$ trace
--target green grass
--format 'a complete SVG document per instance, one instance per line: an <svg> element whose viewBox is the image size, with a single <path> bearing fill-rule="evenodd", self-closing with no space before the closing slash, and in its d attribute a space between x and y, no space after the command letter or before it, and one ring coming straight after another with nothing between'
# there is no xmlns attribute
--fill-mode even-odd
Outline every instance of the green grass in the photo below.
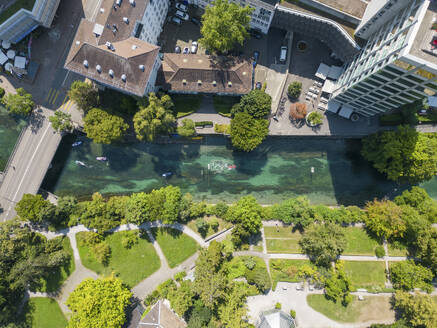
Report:
<svg viewBox="0 0 437 328"><path fill-rule="evenodd" d="M201 101L202 99L202 95L191 95L175 94L171 94L170 96L174 104L174 108L173 111L176 118L180 118L186 116L195 112L200 108Z"/></svg>
<svg viewBox="0 0 437 328"><path fill-rule="evenodd" d="M215 110L221 115L227 117L231 117L231 110L234 105L240 101L241 97L237 96L213 96L213 101Z"/></svg>
<svg viewBox="0 0 437 328"><path fill-rule="evenodd" d="M346 273L350 276L353 288L356 289L361 288L365 288L371 291L376 291L385 287L386 276L385 275L385 263L381 261L375 262L377 261L345 261L345 269Z"/></svg>
<svg viewBox="0 0 437 328"><path fill-rule="evenodd" d="M65 328L68 323L57 302L53 299L49 298L38 297L36 298L31 298L28 303L26 307L26 321L29 322L32 328Z"/></svg>
<svg viewBox="0 0 437 328"><path fill-rule="evenodd" d="M79 232L76 236L78 242L78 246L81 259L83 265L99 274L107 276L113 273L125 282L131 288L160 268L160 260L154 249L152 244L145 235L140 238L138 243L134 245L129 249L124 248L121 243L122 236L128 232L124 232L119 232L107 235L105 240L111 248L111 255L109 263L106 267L96 261L90 248L84 245L82 241L84 237L88 232Z"/></svg>
<svg viewBox="0 0 437 328"><path fill-rule="evenodd" d="M265 226L264 228L264 232L265 238L295 238L296 234L297 233L292 231L292 227L279 227Z"/></svg>
<svg viewBox="0 0 437 328"><path fill-rule="evenodd" d="M264 227L264 232L266 240L267 252L270 253L301 253L301 251L298 243L302 236L300 232L297 230L293 232L291 227ZM285 238L283 239L268 239L270 238Z"/></svg>
<svg viewBox="0 0 437 328"><path fill-rule="evenodd" d="M197 245L196 241L187 235L183 233L178 230L165 228L151 228L152 233L156 239L162 250L167 260L168 264L172 269L187 259L197 251Z"/></svg>
<svg viewBox="0 0 437 328"><path fill-rule="evenodd" d="M215 216L205 216L204 219L208 222L209 222L215 218L219 222L219 226L217 231L215 231L210 227L208 227L208 230L205 236L201 235L201 233L199 232L195 223L196 220L192 220L187 223L187 226L194 231L204 238L206 238L216 233L232 226L232 224L221 219Z"/></svg>
<svg viewBox="0 0 437 328"><path fill-rule="evenodd" d="M374 249L379 245L378 241L369 236L365 230L361 228L355 227L348 227L344 229L346 237L347 245L343 254L346 255L375 255Z"/></svg>
<svg viewBox="0 0 437 328"><path fill-rule="evenodd" d="M298 282L303 280L297 276L297 272L299 268L305 265L309 265L313 267L315 266L308 260L300 260L278 259L272 259L269 263L270 268L270 272L272 280L273 289L275 289L277 282L281 281L288 282Z"/></svg>
<svg viewBox="0 0 437 328"><path fill-rule="evenodd" d="M427 115L417 115L418 120L423 123L430 123L432 124L437 123L437 111L435 110L432 111L430 110Z"/></svg>
<svg viewBox="0 0 437 328"><path fill-rule="evenodd" d="M367 321L374 321L387 320L394 315L390 308L390 296L383 297L377 296L367 296L361 301L358 300L356 296L353 296L353 300L347 307L329 300L322 294L313 294L307 296L307 301L310 307L331 319L340 322L349 323Z"/></svg>
<svg viewBox="0 0 437 328"><path fill-rule="evenodd" d="M388 249L388 255L391 256L406 256L408 255L408 251L406 247L407 246L399 245L401 244L395 245L391 245L393 244L388 243L387 247Z"/></svg>
<svg viewBox="0 0 437 328"><path fill-rule="evenodd" d="M22 8L27 10L32 11L34 5L36 0L16 0L15 3L10 6L0 14L0 24L1 24L11 17L13 15L19 10Z"/></svg>

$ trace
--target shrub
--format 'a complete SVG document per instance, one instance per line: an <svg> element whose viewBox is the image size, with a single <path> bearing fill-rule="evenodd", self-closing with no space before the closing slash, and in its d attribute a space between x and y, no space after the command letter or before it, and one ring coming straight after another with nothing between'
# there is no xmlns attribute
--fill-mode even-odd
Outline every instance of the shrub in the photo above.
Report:
<svg viewBox="0 0 437 328"><path fill-rule="evenodd" d="M231 112L234 116L235 114L244 112L247 113L254 118L263 118L270 114L271 109L272 99L270 95L261 90L252 90L246 95L242 97L239 103L235 104L232 108Z"/></svg>
<svg viewBox="0 0 437 328"><path fill-rule="evenodd" d="M87 232L89 233L85 233L84 236L83 243L87 246L91 247L103 241L103 236L95 232Z"/></svg>
<svg viewBox="0 0 437 328"><path fill-rule="evenodd" d="M230 125L228 124L214 124L214 130L216 133L229 134L230 134Z"/></svg>
<svg viewBox="0 0 437 328"><path fill-rule="evenodd" d="M189 137L195 135L196 131L195 130L195 126L194 122L191 119L185 118L182 121L182 125L177 127L177 130L178 134L184 137Z"/></svg>
<svg viewBox="0 0 437 328"><path fill-rule="evenodd" d="M226 218L226 214L228 210L229 206L224 202L220 202L215 205L214 214L218 217L224 219Z"/></svg>
<svg viewBox="0 0 437 328"><path fill-rule="evenodd" d="M264 292L269 289L271 288L271 283L270 278L265 268L261 267L256 267L252 270L247 270L245 274L246 279L249 284L254 284L260 292Z"/></svg>
<svg viewBox="0 0 437 328"><path fill-rule="evenodd" d="M3 96L5 95L5 90L4 89L0 87L0 99L4 97Z"/></svg>
<svg viewBox="0 0 437 328"><path fill-rule="evenodd" d="M319 125L323 123L323 116L321 113L314 111L309 114L307 118L308 122L312 125Z"/></svg>
<svg viewBox="0 0 437 328"><path fill-rule="evenodd" d="M303 103L295 103L290 105L290 109L289 116L294 119L298 120L300 119L304 119L307 114L307 105Z"/></svg>
<svg viewBox="0 0 437 328"><path fill-rule="evenodd" d="M181 272L176 273L174 277L174 278L177 282L181 282L183 279L184 278L188 275L187 274L185 271L181 271Z"/></svg>
<svg viewBox="0 0 437 328"><path fill-rule="evenodd" d="M105 242L101 242L99 243L94 245L93 248L94 255L97 261L105 266L108 265L110 256L111 256L111 249L109 245Z"/></svg>
<svg viewBox="0 0 437 328"><path fill-rule="evenodd" d="M151 294L147 295L145 299L144 300L144 304L147 306L151 305L155 303L159 300L160 296L160 294L158 290L154 290Z"/></svg>
<svg viewBox="0 0 437 328"><path fill-rule="evenodd" d="M123 247L129 249L134 245L138 243L138 233L134 231L128 231L130 232L126 232L122 237L121 242Z"/></svg>
<svg viewBox="0 0 437 328"><path fill-rule="evenodd" d="M279 302L278 301L275 305L275 309L276 309L280 310L282 307L281 303Z"/></svg>
<svg viewBox="0 0 437 328"><path fill-rule="evenodd" d="M195 122L195 127L200 127L211 126L211 127L213 126L213 122L211 121L201 121L199 122Z"/></svg>
<svg viewBox="0 0 437 328"><path fill-rule="evenodd" d="M290 313L290 315L294 320L296 317L296 311L292 309L291 308L289 315Z"/></svg>
<svg viewBox="0 0 437 328"><path fill-rule="evenodd" d="M247 269L252 270L256 266L256 262L253 257L247 257L246 259L245 257L243 261Z"/></svg>
<svg viewBox="0 0 437 328"><path fill-rule="evenodd" d="M385 256L386 254L385 255L385 250L383 246L377 246L375 249L375 255L379 258L381 258Z"/></svg>
<svg viewBox="0 0 437 328"><path fill-rule="evenodd" d="M292 98L299 98L302 88L302 83L300 82L295 82L297 81L290 83L287 90L288 96Z"/></svg>
<svg viewBox="0 0 437 328"><path fill-rule="evenodd" d="M219 223L217 219L216 218L212 218L209 223L209 225L214 232L217 232L219 227Z"/></svg>
<svg viewBox="0 0 437 328"><path fill-rule="evenodd" d="M197 229L202 236L203 237L205 237L208 230L209 226L205 219L201 218L197 218L195 222L196 226Z"/></svg>

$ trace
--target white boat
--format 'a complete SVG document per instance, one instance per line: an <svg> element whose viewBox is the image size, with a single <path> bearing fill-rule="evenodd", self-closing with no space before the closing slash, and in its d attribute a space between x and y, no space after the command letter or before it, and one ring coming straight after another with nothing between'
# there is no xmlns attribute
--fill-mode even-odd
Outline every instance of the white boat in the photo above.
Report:
<svg viewBox="0 0 437 328"><path fill-rule="evenodd" d="M86 164L84 162L76 160L75 163L80 166L86 167Z"/></svg>
<svg viewBox="0 0 437 328"><path fill-rule="evenodd" d="M82 141L77 141L78 142L74 142L72 145L72 147L76 147L82 144Z"/></svg>
<svg viewBox="0 0 437 328"><path fill-rule="evenodd" d="M107 157L101 156L103 157L96 157L96 160L101 161L107 161Z"/></svg>
<svg viewBox="0 0 437 328"><path fill-rule="evenodd" d="M172 172L166 172L161 175L164 177L168 177L172 175Z"/></svg>

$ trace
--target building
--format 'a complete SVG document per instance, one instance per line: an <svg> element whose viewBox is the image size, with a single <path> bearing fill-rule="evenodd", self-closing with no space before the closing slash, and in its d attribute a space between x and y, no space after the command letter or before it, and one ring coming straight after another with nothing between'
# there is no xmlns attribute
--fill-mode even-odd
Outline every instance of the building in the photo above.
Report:
<svg viewBox="0 0 437 328"><path fill-rule="evenodd" d="M260 315L259 321L255 328L294 328L296 327L294 319L291 316L280 310L272 310L264 312Z"/></svg>
<svg viewBox="0 0 437 328"><path fill-rule="evenodd" d="M192 54L188 55L169 53L165 53L162 68L158 84L164 89L174 93L200 93L228 95L240 95L247 94L252 88L252 80L253 66L249 61L242 58L229 57L214 59L206 55L198 55Z"/></svg>
<svg viewBox="0 0 437 328"><path fill-rule="evenodd" d="M146 315L142 318L137 327L140 328L185 328L186 326L185 322L177 316L174 312L170 310L169 306L164 303L169 303L161 300L154 305Z"/></svg>
<svg viewBox="0 0 437 328"><path fill-rule="evenodd" d="M334 88L328 108L335 112L342 108L368 117L394 110L405 104L434 95L437 91L437 32L432 27L433 23L437 21L437 3L426 0L393 0L387 1L373 0L367 8L362 22L358 28L356 33L366 40L365 45L356 56L344 65L343 71Z"/></svg>
<svg viewBox="0 0 437 328"><path fill-rule="evenodd" d="M143 96L155 90L155 85L158 71L161 65L161 61L159 57L159 47L155 45L168 11L169 1L131 0L120 1L104 0L94 21L83 19L80 24L71 47L64 66L67 69L97 82L100 86L113 88L125 93L138 96Z"/></svg>
<svg viewBox="0 0 437 328"><path fill-rule="evenodd" d="M41 26L49 28L51 25L60 2L60 0L35 0L32 10L23 8L20 9L3 22L0 25L0 40L8 41L12 43L16 43L20 41L31 32L39 26Z"/></svg>
<svg viewBox="0 0 437 328"><path fill-rule="evenodd" d="M251 28L258 30L265 34L267 34L271 24L275 11L275 7L279 0L232 0L232 2L245 6L247 5L255 9L252 13L250 24ZM205 8L210 5L215 0L188 0L189 3L200 7Z"/></svg>

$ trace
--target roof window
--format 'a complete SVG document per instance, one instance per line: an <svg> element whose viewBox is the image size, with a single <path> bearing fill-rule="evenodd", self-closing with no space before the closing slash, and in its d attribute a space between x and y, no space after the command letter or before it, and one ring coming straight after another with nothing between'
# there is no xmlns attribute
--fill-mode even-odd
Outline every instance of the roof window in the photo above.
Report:
<svg viewBox="0 0 437 328"><path fill-rule="evenodd" d="M139 69L144 72L145 68L145 66L141 64L140 66L139 64Z"/></svg>

